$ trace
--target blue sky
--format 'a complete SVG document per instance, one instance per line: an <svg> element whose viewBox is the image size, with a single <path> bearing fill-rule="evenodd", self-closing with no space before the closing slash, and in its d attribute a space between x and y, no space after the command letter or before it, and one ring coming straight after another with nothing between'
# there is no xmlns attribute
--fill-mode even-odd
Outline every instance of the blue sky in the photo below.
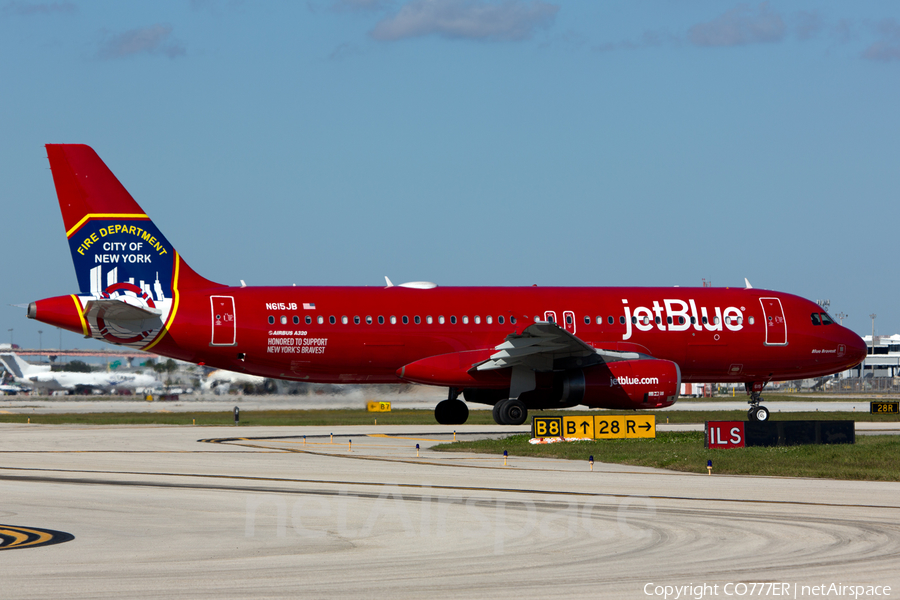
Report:
<svg viewBox="0 0 900 600"><path fill-rule="evenodd" d="M26 345L57 346L58 335L8 305L77 291L43 143L84 143L92 145L193 268L210 278L228 284L382 285L384 274L396 282L427 279L443 285L701 285L741 286L746 276L754 286L831 300L831 313L847 313L845 323L861 334L869 332L874 311L877 334L900 333L896 241L900 212L900 4L823 2L378 0L104 2L0 0L0 154L5 257L0 303L0 340ZM64 333L63 346L88 346L78 335Z"/></svg>

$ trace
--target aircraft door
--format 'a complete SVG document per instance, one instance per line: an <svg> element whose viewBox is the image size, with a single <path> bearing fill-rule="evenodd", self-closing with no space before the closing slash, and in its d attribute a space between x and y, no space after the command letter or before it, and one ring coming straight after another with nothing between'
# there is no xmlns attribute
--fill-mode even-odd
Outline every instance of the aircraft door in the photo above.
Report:
<svg viewBox="0 0 900 600"><path fill-rule="evenodd" d="M556 318L556 312L554 311L545 311L544 314L544 320L548 322L557 323L559 323L558 322Z"/></svg>
<svg viewBox="0 0 900 600"><path fill-rule="evenodd" d="M212 331L211 346L232 346L236 345L236 323L234 299L230 296L210 296L211 305Z"/></svg>
<svg viewBox="0 0 900 600"><path fill-rule="evenodd" d="M574 335L576 331L575 315L573 311L564 311L563 316L563 325L565 330Z"/></svg>
<svg viewBox="0 0 900 600"><path fill-rule="evenodd" d="M765 326L765 345L787 345L787 341L786 337L787 331L782 305L779 298L760 298L760 302L762 306Z"/></svg>

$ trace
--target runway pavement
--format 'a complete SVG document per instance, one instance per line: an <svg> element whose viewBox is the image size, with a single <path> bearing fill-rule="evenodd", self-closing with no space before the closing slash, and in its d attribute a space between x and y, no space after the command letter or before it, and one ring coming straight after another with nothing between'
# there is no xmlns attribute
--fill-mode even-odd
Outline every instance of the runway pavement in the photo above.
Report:
<svg viewBox="0 0 900 600"><path fill-rule="evenodd" d="M446 397L446 392L439 388L422 388L413 393L364 393L357 391L348 394L274 395L257 396L231 395L182 395L178 401L158 401L148 402L136 396L124 396L119 398L83 396L0 396L0 414L27 414L113 412L228 412L237 404L243 410L305 410L365 408L367 401L390 401L394 409L411 409L432 410L437 403ZM831 397L802 399L795 401L772 401L763 403L773 412L824 411L869 412L869 399L838 399ZM671 407L657 411L660 415L668 411L747 410L749 406L744 398L726 398L699 401L688 398L680 400ZM491 410L492 406L468 403L470 410ZM584 406L579 406L569 410L586 410Z"/></svg>
<svg viewBox="0 0 900 600"><path fill-rule="evenodd" d="M428 448L453 436L445 426L342 427L183 427L0 425L0 537L5 526L50 530L75 537L56 544L0 551L0 578L3 598L548 598L662 598L667 586L710 584L703 597L742 597L740 583L779 582L804 598L803 587L825 584L892 586L886 597L900 596L900 484L888 483L684 474L634 467L551 460L493 456L438 453ZM492 426L456 426L459 437L506 435L511 429Z"/></svg>

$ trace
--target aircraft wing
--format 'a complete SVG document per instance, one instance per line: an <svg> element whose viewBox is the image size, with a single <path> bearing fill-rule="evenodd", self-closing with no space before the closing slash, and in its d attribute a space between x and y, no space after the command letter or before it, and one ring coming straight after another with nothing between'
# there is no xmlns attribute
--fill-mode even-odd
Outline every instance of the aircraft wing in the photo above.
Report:
<svg viewBox="0 0 900 600"><path fill-rule="evenodd" d="M536 322L519 333L510 334L503 343L495 347L496 353L474 367L478 372L520 366L525 366L541 372L571 365L582 367L604 362L634 359L641 357L638 353L607 350L596 348L588 344L573 334L551 322Z"/></svg>

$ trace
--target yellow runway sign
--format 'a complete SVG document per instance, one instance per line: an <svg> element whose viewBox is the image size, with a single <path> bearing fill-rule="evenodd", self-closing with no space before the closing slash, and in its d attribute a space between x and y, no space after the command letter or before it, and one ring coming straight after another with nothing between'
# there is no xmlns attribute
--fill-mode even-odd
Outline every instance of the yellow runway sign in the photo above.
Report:
<svg viewBox="0 0 900 600"><path fill-rule="evenodd" d="M655 415L596 415L592 416L533 417L532 435L536 438L562 437L568 439L611 439L634 438L656 438Z"/></svg>
<svg viewBox="0 0 900 600"><path fill-rule="evenodd" d="M568 438L572 438L593 439L595 430L594 423L594 417L590 416L585 416L569 417L567 416L563 418L563 437Z"/></svg>
<svg viewBox="0 0 900 600"><path fill-rule="evenodd" d="M367 412L391 412L391 402L384 402L368 401L367 404Z"/></svg>

